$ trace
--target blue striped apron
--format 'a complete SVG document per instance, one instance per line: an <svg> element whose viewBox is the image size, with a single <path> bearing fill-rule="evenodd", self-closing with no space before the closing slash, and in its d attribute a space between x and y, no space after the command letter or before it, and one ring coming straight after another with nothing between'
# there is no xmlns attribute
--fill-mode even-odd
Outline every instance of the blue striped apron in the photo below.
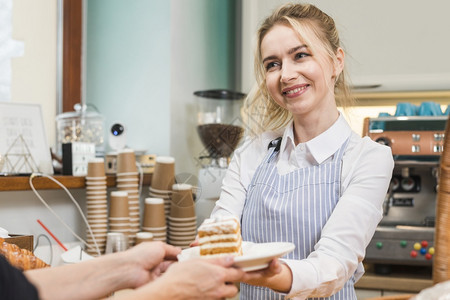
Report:
<svg viewBox="0 0 450 300"><path fill-rule="evenodd" d="M314 246L320 238L322 229L329 218L339 199L342 158L347 146L348 140L342 145L328 162L315 166L298 169L284 175L279 175L276 166L276 160L282 140L278 139L271 143L272 145L263 161L256 171L249 186L242 216L242 232L243 240L259 243L276 242L293 242L296 246L295 250L283 258L300 260L305 258L314 250ZM286 299L283 295L264 287L253 286L241 283L240 299L244 300L269 299ZM354 288L354 277L352 276L340 291L328 298L312 298L310 299L356 300Z"/></svg>

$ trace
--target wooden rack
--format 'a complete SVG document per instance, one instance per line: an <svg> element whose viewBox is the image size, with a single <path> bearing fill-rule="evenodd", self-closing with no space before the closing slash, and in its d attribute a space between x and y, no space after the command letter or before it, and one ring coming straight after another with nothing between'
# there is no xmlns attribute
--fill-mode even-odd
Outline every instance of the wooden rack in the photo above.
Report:
<svg viewBox="0 0 450 300"><path fill-rule="evenodd" d="M16 191L31 190L29 183L29 176L5 176L0 178L0 191ZM77 176L73 176L55 175L54 178L62 184L68 189L85 188L85 177ZM39 189L60 189L61 187L49 179L45 177L37 177L33 179L34 188ZM116 179L114 175L107 175L107 187L114 187L116 184ZM149 185L151 181L152 174L144 174L143 185Z"/></svg>

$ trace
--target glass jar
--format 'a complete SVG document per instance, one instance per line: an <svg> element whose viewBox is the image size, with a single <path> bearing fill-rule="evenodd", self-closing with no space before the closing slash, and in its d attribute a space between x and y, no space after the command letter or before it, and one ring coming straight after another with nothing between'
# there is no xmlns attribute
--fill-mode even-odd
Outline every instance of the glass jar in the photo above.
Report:
<svg viewBox="0 0 450 300"><path fill-rule="evenodd" d="M244 131L240 117L240 112L245 94L227 90L207 90L194 92L197 102L197 119L198 123L197 128L197 132L213 165L221 165L226 166L230 157L240 141ZM206 156L201 157L206 159Z"/></svg>
<svg viewBox="0 0 450 300"><path fill-rule="evenodd" d="M61 156L62 154L62 144L74 142L79 142L94 143L96 150L96 156L104 156L104 118L94 106L88 105L75 104L74 107L75 111L63 113L56 116L57 144L57 154Z"/></svg>

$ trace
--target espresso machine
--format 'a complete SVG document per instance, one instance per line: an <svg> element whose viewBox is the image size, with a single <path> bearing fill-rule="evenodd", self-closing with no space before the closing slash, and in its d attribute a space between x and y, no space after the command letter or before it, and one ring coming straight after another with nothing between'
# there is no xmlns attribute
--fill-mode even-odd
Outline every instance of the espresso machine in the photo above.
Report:
<svg viewBox="0 0 450 300"><path fill-rule="evenodd" d="M226 172L231 157L233 152L238 145L244 133L240 112L245 94L227 90L207 90L194 92L196 98L197 110L197 132L204 148L199 155L198 160L201 167L198 174L198 180L196 196L196 212L198 224L201 224L205 218L208 218L218 199L220 194L222 182Z"/></svg>
<svg viewBox="0 0 450 300"><path fill-rule="evenodd" d="M383 218L376 230L373 238L366 250L365 262L375 264L375 271L382 270L378 273L390 273L390 265L413 266L424 266L431 267L434 253L434 241L437 189L439 181L439 169L440 157L442 153L447 116L388 116L375 118L365 118L364 133L377 142L391 147L395 164L389 189L383 205Z"/></svg>

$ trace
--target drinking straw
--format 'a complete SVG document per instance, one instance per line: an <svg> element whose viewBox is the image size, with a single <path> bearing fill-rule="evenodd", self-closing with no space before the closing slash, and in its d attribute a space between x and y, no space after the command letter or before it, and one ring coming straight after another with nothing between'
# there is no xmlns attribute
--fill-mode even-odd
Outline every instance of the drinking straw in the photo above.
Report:
<svg viewBox="0 0 450 300"><path fill-rule="evenodd" d="M59 240L39 219L37 219L37 221L44 229L45 230L49 233L54 240L66 251L68 250Z"/></svg>

